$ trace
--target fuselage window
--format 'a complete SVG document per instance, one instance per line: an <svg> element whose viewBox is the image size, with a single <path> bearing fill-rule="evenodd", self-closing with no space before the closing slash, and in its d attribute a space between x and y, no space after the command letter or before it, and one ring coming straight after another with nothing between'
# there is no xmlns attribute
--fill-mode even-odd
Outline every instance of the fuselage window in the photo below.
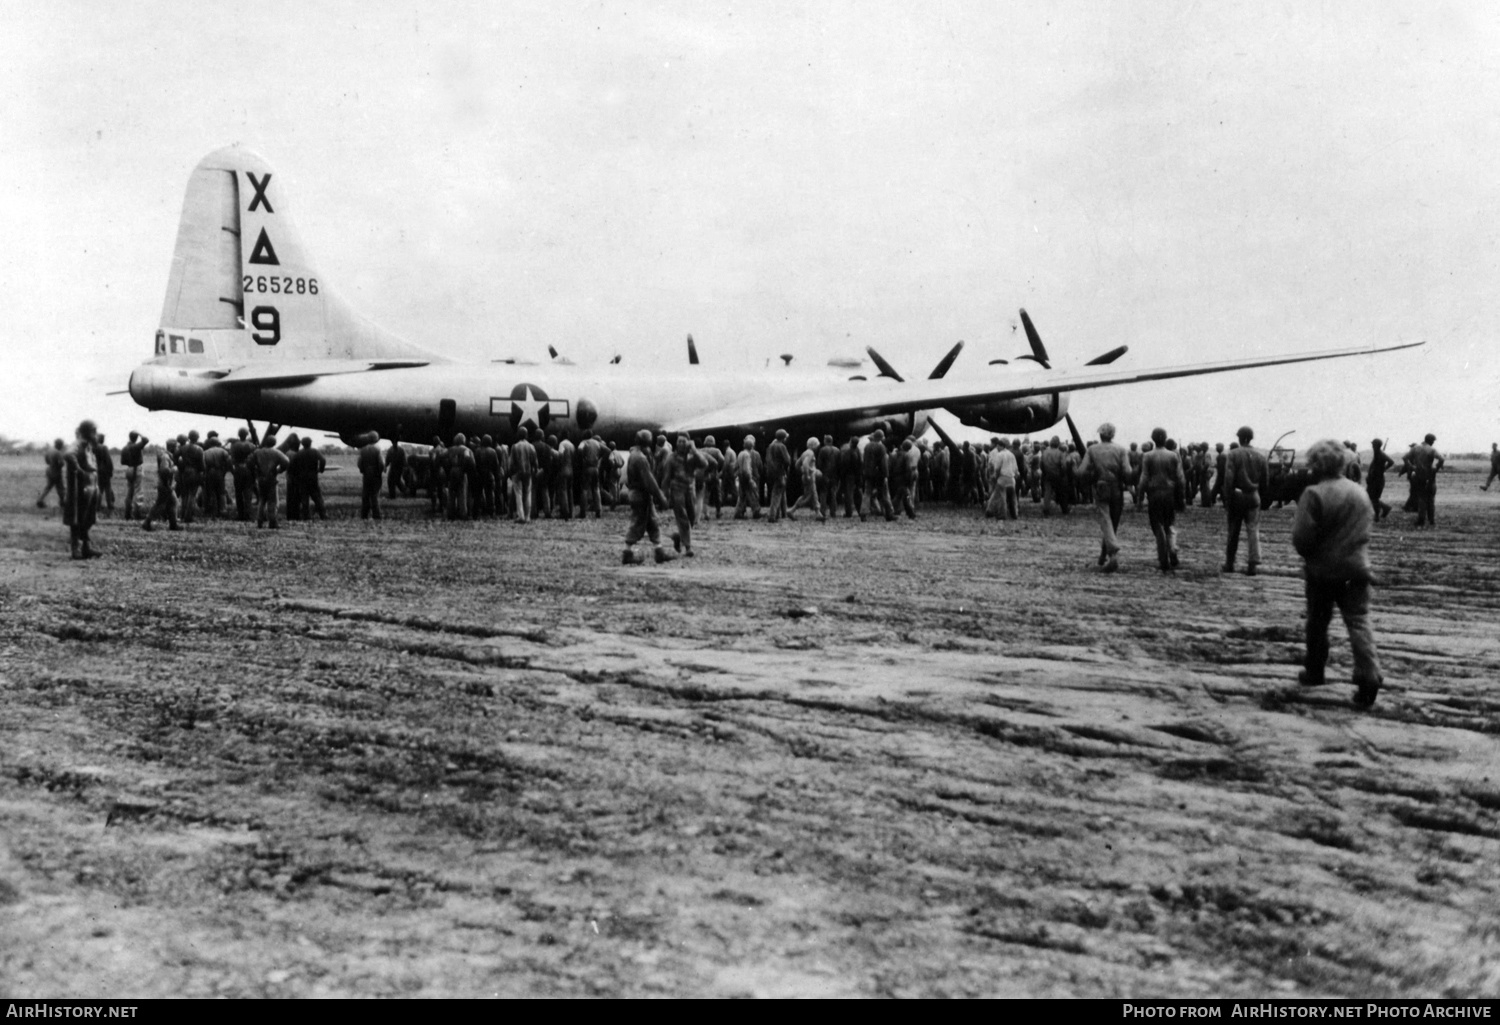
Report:
<svg viewBox="0 0 1500 1025"><path fill-rule="evenodd" d="M188 339L188 352L191 354L202 354L204 351L204 346L202 340L195 338Z"/></svg>

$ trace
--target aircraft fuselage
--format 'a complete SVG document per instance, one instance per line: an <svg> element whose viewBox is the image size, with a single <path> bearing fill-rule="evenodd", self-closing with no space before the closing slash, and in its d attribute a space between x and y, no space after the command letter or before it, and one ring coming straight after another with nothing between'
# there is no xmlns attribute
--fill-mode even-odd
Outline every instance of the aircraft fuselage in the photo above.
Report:
<svg viewBox="0 0 1500 1025"><path fill-rule="evenodd" d="M168 357L143 364L131 375L130 394L143 407L296 425L334 433L350 444L367 431L418 442L463 433L472 438L487 434L508 445L522 426L577 440L584 430L628 446L636 432L709 410L728 407L753 396L794 392L800 387L783 372L727 372L699 366L672 372L625 372L616 367L452 363L315 377L305 382L262 387L222 382L212 370ZM840 440L882 428L895 439L924 430L925 415L877 415L873 409L869 416L815 417L787 426L794 438L831 435ZM873 397L890 385L878 382L849 382L849 387L871 387ZM745 424L731 438L755 431L757 425ZM808 390L828 383L809 378Z"/></svg>

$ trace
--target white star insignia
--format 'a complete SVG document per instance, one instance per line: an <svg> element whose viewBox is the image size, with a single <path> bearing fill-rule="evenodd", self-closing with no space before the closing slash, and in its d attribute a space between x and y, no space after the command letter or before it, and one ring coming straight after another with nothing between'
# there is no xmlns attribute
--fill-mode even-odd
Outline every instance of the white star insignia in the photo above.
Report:
<svg viewBox="0 0 1500 1025"><path fill-rule="evenodd" d="M518 426L523 426L529 424L540 427L540 415L548 406L548 399L536 399L529 385L525 389L525 397L512 399L513 408L519 415Z"/></svg>

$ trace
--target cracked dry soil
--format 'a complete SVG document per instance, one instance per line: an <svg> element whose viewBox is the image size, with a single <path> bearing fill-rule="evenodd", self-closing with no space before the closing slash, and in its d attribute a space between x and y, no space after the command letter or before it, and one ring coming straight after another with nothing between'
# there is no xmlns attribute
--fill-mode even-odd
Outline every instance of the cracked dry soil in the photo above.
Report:
<svg viewBox="0 0 1500 1025"><path fill-rule="evenodd" d="M1033 505L1011 526L928 506L916 523L707 523L693 563L619 567L623 511L579 523L431 523L423 500L402 500L382 525L359 522L352 465L327 478L334 519L270 533L223 521L154 536L106 519L94 533L107 558L72 564L61 525L30 506L40 463L0 459L0 996L341 995L1500 995L1500 639L1500 513L1469 474L1445 475L1440 531L1415 535L1400 516L1376 527L1376 621L1388 683L1373 713L1353 709L1347 685L1298 692L1302 598L1287 509L1266 514L1263 575L1220 577L1223 513L1194 508L1183 523L1184 570L1158 576L1143 513L1125 512L1125 570L1112 577L1091 570L1096 535L1086 516L1043 520ZM1348 650L1336 622L1332 678L1347 680Z"/></svg>

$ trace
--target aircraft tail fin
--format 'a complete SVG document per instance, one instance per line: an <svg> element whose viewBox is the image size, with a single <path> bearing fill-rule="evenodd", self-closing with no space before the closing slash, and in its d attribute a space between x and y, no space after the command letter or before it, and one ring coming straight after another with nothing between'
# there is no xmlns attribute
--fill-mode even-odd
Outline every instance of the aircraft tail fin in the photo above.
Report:
<svg viewBox="0 0 1500 1025"><path fill-rule="evenodd" d="M317 271L290 216L288 196L282 181L262 158L240 147L228 147L207 155L193 171L188 183L156 345L157 356L192 355L212 364L240 364L249 360L434 359L432 355L380 328L353 311Z"/></svg>

